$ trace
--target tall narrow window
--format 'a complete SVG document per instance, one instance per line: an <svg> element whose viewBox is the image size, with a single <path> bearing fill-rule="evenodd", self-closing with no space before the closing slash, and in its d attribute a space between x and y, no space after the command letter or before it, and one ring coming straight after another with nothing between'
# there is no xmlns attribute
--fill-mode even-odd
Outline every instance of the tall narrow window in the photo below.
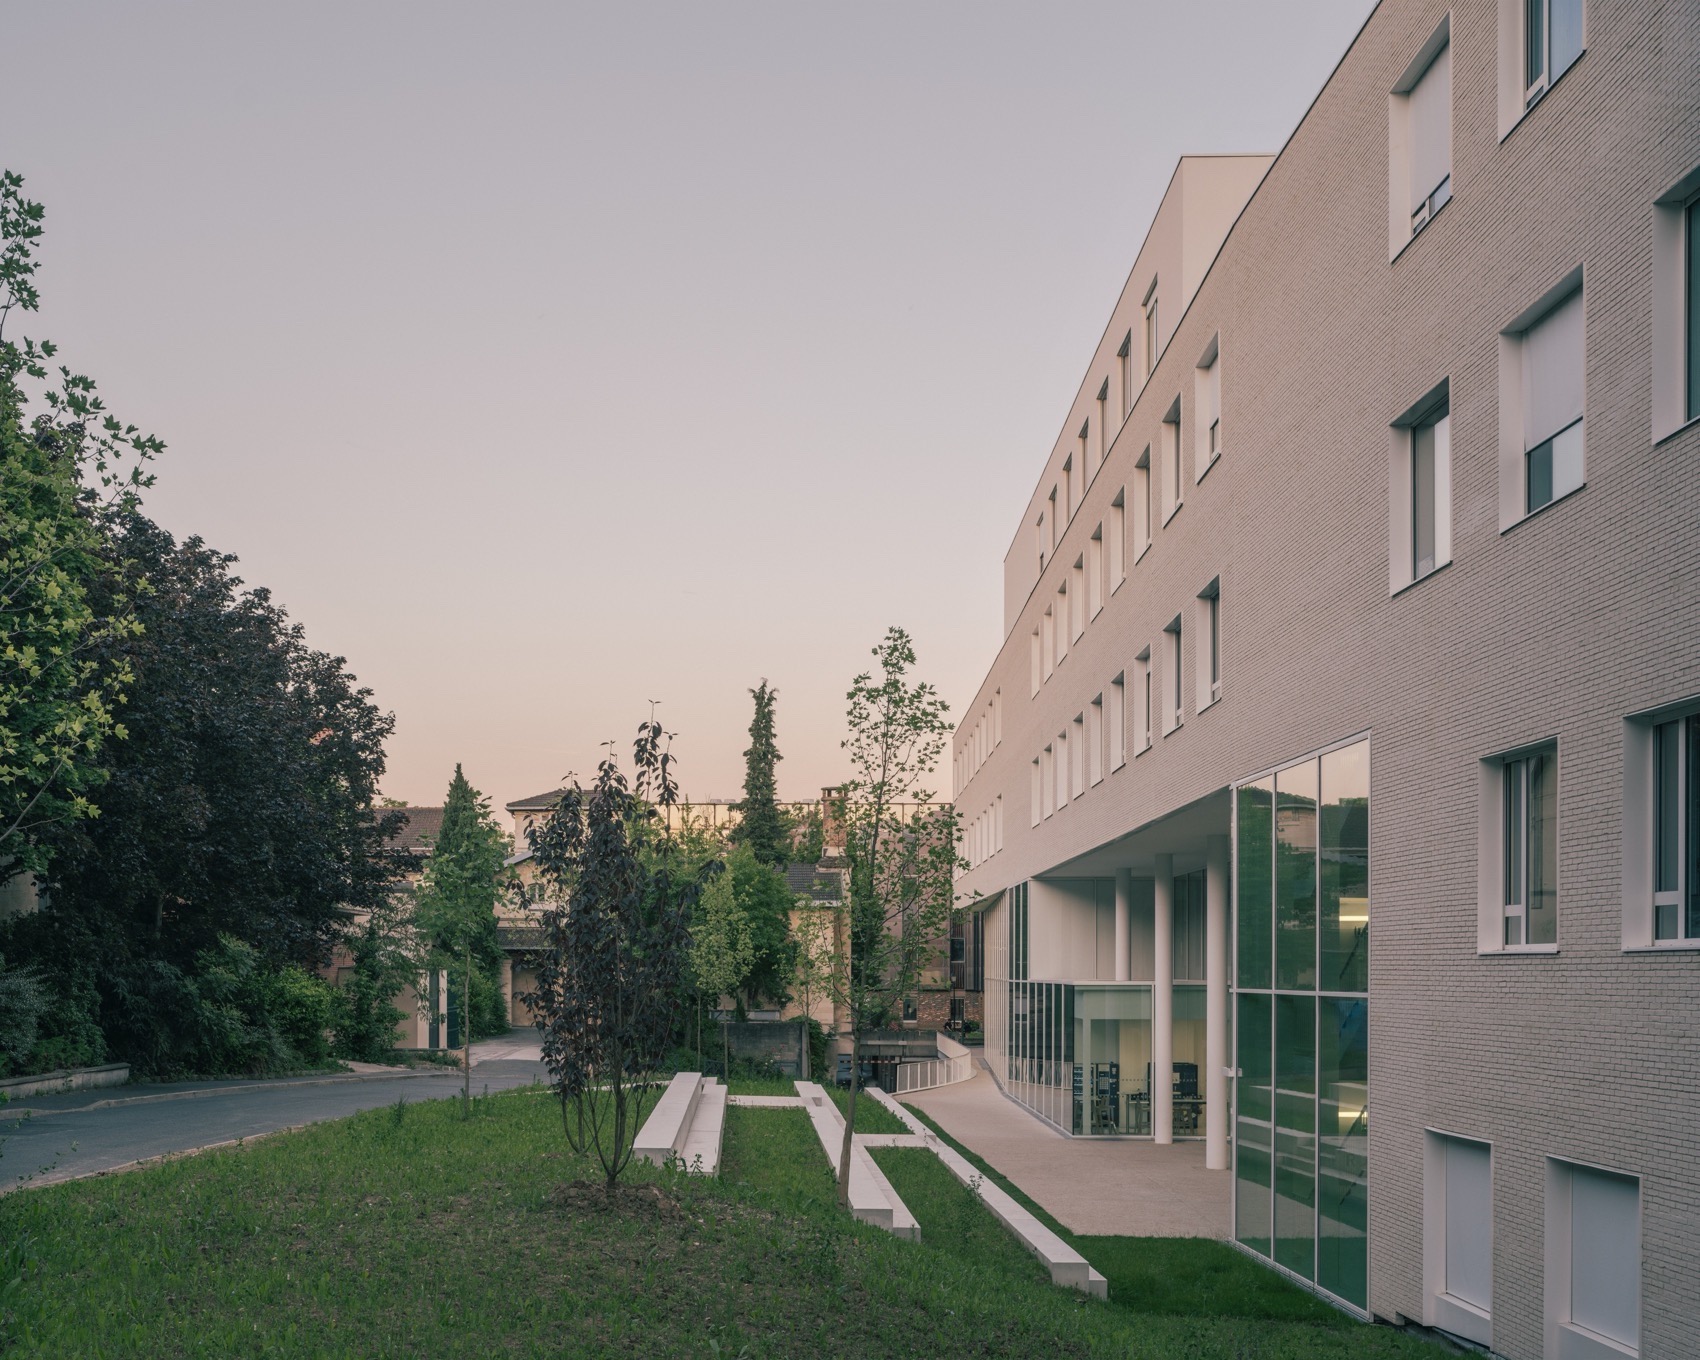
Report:
<svg viewBox="0 0 1700 1360"><path fill-rule="evenodd" d="M1085 737L1085 716L1082 712L1073 719L1069 730L1070 768L1070 791L1073 797L1080 797L1086 790L1085 773L1086 742Z"/></svg>
<svg viewBox="0 0 1700 1360"><path fill-rule="evenodd" d="M1556 1347L1546 1353L1564 1357L1617 1357L1642 1355L1640 1326L1643 1303L1641 1268L1643 1252L1641 1185L1639 1177L1550 1158L1547 1163L1545 1229L1545 1286L1542 1292L1550 1336L1556 1332ZM1656 1247L1644 1245L1650 1260L1662 1259Z"/></svg>
<svg viewBox="0 0 1700 1360"><path fill-rule="evenodd" d="M1435 55L1408 94L1409 138L1409 187L1407 209L1412 234L1418 232L1450 199L1451 111L1450 48L1448 43Z"/></svg>
<svg viewBox="0 0 1700 1360"><path fill-rule="evenodd" d="M1084 501L1085 491L1090 484L1095 474L1095 468L1090 459L1090 418L1082 424L1078 437L1077 463L1079 470L1077 505Z"/></svg>
<svg viewBox="0 0 1700 1360"><path fill-rule="evenodd" d="M1071 570L1070 580L1072 641L1078 641L1083 634L1086 621L1086 577L1084 557L1078 557Z"/></svg>
<svg viewBox="0 0 1700 1360"><path fill-rule="evenodd" d="M1700 198L1688 204L1684 217L1685 227L1686 337L1686 414L1689 419L1700 419Z"/></svg>
<svg viewBox="0 0 1700 1360"><path fill-rule="evenodd" d="M1154 722L1153 689L1151 655L1150 648L1145 648L1136 657L1136 672L1138 707L1138 750L1143 751L1151 747Z"/></svg>
<svg viewBox="0 0 1700 1360"><path fill-rule="evenodd" d="M1069 597L1069 587L1066 579L1059 586L1054 610L1055 644L1056 663L1060 665L1067 655L1070 640Z"/></svg>
<svg viewBox="0 0 1700 1360"><path fill-rule="evenodd" d="M1221 677L1220 584L1218 578L1212 580L1198 596L1198 622L1202 630L1200 646L1205 654L1199 658L1196 668L1198 676L1197 708L1203 709L1221 697Z"/></svg>
<svg viewBox="0 0 1700 1360"><path fill-rule="evenodd" d="M1041 628L1036 628L1030 638L1030 694L1036 697L1039 692L1045 673L1043 668L1042 653Z"/></svg>
<svg viewBox="0 0 1700 1360"><path fill-rule="evenodd" d="M1198 366L1195 375L1196 442L1195 457L1195 475L1200 481L1221 453L1221 369L1219 339L1213 336Z"/></svg>
<svg viewBox="0 0 1700 1360"><path fill-rule="evenodd" d="M991 705L992 719L992 745L994 749L1001 744L1003 732L1003 707L1001 699L1001 686L994 691Z"/></svg>
<svg viewBox="0 0 1700 1360"><path fill-rule="evenodd" d="M1108 575L1106 595L1112 594L1126 576L1126 489L1117 490L1110 509L1109 518L1107 571Z"/></svg>
<svg viewBox="0 0 1700 1360"><path fill-rule="evenodd" d="M1087 610L1089 619L1095 619L1102 608L1104 595L1104 533L1102 524L1095 527L1089 540L1086 558Z"/></svg>
<svg viewBox="0 0 1700 1360"><path fill-rule="evenodd" d="M1658 724L1653 731L1653 876L1654 936L1657 941L1700 941L1700 793L1696 793L1700 774L1700 714Z"/></svg>
<svg viewBox="0 0 1700 1360"><path fill-rule="evenodd" d="M1504 946L1555 945L1557 910L1557 753L1551 750L1507 761L1503 767L1503 825Z"/></svg>
<svg viewBox="0 0 1700 1360"><path fill-rule="evenodd" d="M1145 371L1147 378L1154 371L1159 355L1159 343L1157 283L1154 279L1146 296L1144 304L1144 325Z"/></svg>
<svg viewBox="0 0 1700 1360"><path fill-rule="evenodd" d="M1089 749L1089 779L1092 786L1102 782L1105 772L1104 747L1105 735L1104 710L1104 697L1101 693L1093 698L1087 710L1087 742Z"/></svg>
<svg viewBox="0 0 1700 1360"><path fill-rule="evenodd" d="M1165 523L1179 509L1183 499L1181 444L1181 404L1178 396L1161 426L1161 435L1164 452L1164 469Z"/></svg>
<svg viewBox="0 0 1700 1360"><path fill-rule="evenodd" d="M1165 629L1166 671L1164 679L1164 733L1172 732L1182 724L1183 706L1183 620L1177 615Z"/></svg>
<svg viewBox="0 0 1700 1360"><path fill-rule="evenodd" d="M1048 503L1048 513L1045 518L1046 526L1046 544L1047 556L1054 553L1060 534L1060 527L1058 517L1058 488L1054 486L1050 493Z"/></svg>
<svg viewBox="0 0 1700 1360"><path fill-rule="evenodd" d="M1153 525L1151 468L1152 454L1151 447L1147 446L1136 463L1134 520L1135 538L1134 560L1137 561L1151 544Z"/></svg>
<svg viewBox="0 0 1700 1360"><path fill-rule="evenodd" d="M1078 496L1076 486L1074 456L1064 461L1062 486L1063 494L1062 505L1064 519L1060 522L1057 532L1058 539L1072 518L1078 504Z"/></svg>
<svg viewBox="0 0 1700 1360"><path fill-rule="evenodd" d="M1055 805L1060 810L1068 804L1070 797L1069 777L1070 773L1070 756L1067 730L1058 734L1055 745L1056 754L1055 759Z"/></svg>
<svg viewBox="0 0 1700 1360"><path fill-rule="evenodd" d="M1097 398L1098 430L1096 453L1097 466L1101 466L1107 454L1109 442L1109 413L1108 409L1109 379L1105 377Z"/></svg>
<svg viewBox="0 0 1700 1360"><path fill-rule="evenodd" d="M1419 578L1434 570L1438 563L1438 535L1439 479L1441 456L1449 456L1449 412L1444 407L1424 419L1411 430L1412 578Z"/></svg>
<svg viewBox="0 0 1700 1360"><path fill-rule="evenodd" d="M1524 0L1524 68L1525 104L1532 106L1581 54L1583 47L1583 0Z"/></svg>
<svg viewBox="0 0 1700 1360"><path fill-rule="evenodd" d="M1048 559L1049 545L1047 538L1047 517L1042 512L1034 526L1035 534L1035 548L1038 560L1039 571L1042 574Z"/></svg>
<svg viewBox="0 0 1700 1360"><path fill-rule="evenodd" d="M1134 390L1134 383L1132 367L1132 334L1130 330L1124 339L1118 352L1121 396L1121 414L1123 421L1131 414Z"/></svg>
<svg viewBox="0 0 1700 1360"><path fill-rule="evenodd" d="M1041 627L1042 653L1042 678L1048 681L1054 670L1056 659L1055 641L1056 633L1054 608L1047 608L1043 617Z"/></svg>
<svg viewBox="0 0 1700 1360"><path fill-rule="evenodd" d="M1113 772L1125 764L1127 753L1127 713L1124 674L1118 673L1111 682L1109 693L1108 735L1109 755L1109 769Z"/></svg>
<svg viewBox="0 0 1700 1360"><path fill-rule="evenodd" d="M1042 816L1049 818L1055 807L1055 776L1056 754L1053 746L1047 745L1042 754L1043 763L1042 776Z"/></svg>
<svg viewBox="0 0 1700 1360"><path fill-rule="evenodd" d="M1030 826L1037 827L1042 819L1043 787L1043 773L1040 759L1036 758L1031 762L1030 775Z"/></svg>
<svg viewBox="0 0 1700 1360"><path fill-rule="evenodd" d="M1584 364L1583 297L1579 289L1524 331L1519 344L1522 372L1525 513L1530 513L1582 486L1584 475Z"/></svg>

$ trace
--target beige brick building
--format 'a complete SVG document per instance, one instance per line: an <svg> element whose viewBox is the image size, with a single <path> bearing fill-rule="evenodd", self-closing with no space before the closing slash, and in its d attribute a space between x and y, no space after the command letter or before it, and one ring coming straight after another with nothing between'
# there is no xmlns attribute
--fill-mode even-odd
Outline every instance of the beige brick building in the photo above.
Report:
<svg viewBox="0 0 1700 1360"><path fill-rule="evenodd" d="M1358 1311L1441 1327L1513 1357L1700 1355L1700 486L1700 8L1684 0L1382 0L1278 156L1182 160L1020 519L1005 560L1005 639L955 740L956 797L972 866L958 885L983 914L988 1055L1008 1092L1073 1136L1204 1137L1243 1246Z"/></svg>

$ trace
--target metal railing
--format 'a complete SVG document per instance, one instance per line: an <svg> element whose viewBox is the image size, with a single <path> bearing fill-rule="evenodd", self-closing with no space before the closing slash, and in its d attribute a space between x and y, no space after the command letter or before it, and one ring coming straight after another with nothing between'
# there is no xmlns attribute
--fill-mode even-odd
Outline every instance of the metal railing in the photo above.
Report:
<svg viewBox="0 0 1700 1360"><path fill-rule="evenodd" d="M973 1056L966 1047L940 1034L936 1043L940 1055L937 1059L901 1063L897 1069L897 1095L930 1089L967 1080L973 1074Z"/></svg>

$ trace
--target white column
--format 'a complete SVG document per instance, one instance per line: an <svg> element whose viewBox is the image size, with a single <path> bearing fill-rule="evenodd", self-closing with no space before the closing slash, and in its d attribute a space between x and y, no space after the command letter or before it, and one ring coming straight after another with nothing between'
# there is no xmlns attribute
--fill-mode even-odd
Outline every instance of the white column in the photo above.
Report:
<svg viewBox="0 0 1700 1360"><path fill-rule="evenodd" d="M1229 837L1214 834L1208 838L1206 865L1206 970L1207 992L1206 1031L1206 1140L1205 1159L1207 1169L1224 1170L1229 1167L1228 1108L1228 1065L1230 1027L1228 974L1230 953L1228 941Z"/></svg>
<svg viewBox="0 0 1700 1360"><path fill-rule="evenodd" d="M1172 970L1173 876L1171 855L1163 854L1154 857L1154 956L1152 1047L1152 1133L1155 1144L1172 1143L1173 1061L1172 1006Z"/></svg>
<svg viewBox="0 0 1700 1360"><path fill-rule="evenodd" d="M1131 889L1132 880L1131 869L1121 868L1116 871L1115 880L1114 925L1114 979L1119 982L1127 982L1131 978L1130 937Z"/></svg>

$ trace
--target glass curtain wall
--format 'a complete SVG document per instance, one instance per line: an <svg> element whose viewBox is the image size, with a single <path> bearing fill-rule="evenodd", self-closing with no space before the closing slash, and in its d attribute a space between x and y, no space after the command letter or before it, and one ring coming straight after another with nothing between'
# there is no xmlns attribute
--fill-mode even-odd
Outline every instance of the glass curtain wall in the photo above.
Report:
<svg viewBox="0 0 1700 1360"><path fill-rule="evenodd" d="M1367 1104L1369 872L1369 746L1367 740L1295 764L1235 789L1236 975L1235 1236L1243 1245L1360 1309L1367 1307Z"/></svg>

